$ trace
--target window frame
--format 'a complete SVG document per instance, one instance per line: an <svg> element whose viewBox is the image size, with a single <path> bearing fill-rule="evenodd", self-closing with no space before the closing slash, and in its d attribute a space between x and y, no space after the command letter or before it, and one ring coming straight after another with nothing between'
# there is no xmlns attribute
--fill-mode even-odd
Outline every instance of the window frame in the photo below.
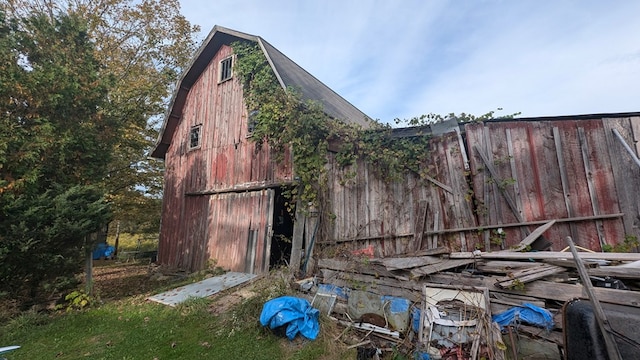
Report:
<svg viewBox="0 0 640 360"><path fill-rule="evenodd" d="M227 81L233 78L234 55L231 55L220 60L219 64L218 79L219 84ZM224 64L228 62L228 66Z"/></svg>
<svg viewBox="0 0 640 360"><path fill-rule="evenodd" d="M191 126L188 137L188 149L189 151L194 150L201 148L202 144L202 124L196 124L198 125ZM194 133L197 133L197 144L193 146L193 141L194 141L193 137Z"/></svg>

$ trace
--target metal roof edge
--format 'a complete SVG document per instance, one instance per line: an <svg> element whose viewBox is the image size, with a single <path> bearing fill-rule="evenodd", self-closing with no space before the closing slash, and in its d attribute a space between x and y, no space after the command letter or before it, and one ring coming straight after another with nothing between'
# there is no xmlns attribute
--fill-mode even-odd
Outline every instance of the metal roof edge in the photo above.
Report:
<svg viewBox="0 0 640 360"><path fill-rule="evenodd" d="M483 122L496 122L519 121L551 121L574 120L589 120L607 118L612 118L631 117L640 116L640 112L620 112L616 113L599 113L589 114L567 115L548 116L530 117L499 118L487 120Z"/></svg>
<svg viewBox="0 0 640 360"><path fill-rule="evenodd" d="M585 114L571 115L549 116L532 117L512 118L500 118L485 120L481 123L519 122L517 121L560 121L583 120L589 120L613 118L640 117L640 112L624 112L620 113L607 113ZM432 134L433 123L428 125L392 128L392 137L407 137L427 135ZM457 124L464 132L464 125L475 123L472 121Z"/></svg>

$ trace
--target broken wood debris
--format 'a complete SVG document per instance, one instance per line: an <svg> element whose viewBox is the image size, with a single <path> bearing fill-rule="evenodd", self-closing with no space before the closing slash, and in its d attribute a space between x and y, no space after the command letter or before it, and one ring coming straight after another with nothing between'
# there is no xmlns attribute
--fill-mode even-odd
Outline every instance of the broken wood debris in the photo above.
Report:
<svg viewBox="0 0 640 360"><path fill-rule="evenodd" d="M488 314L502 312L514 306L521 306L526 303L549 310L553 315L555 326L551 331L524 324L508 329L519 334L518 339L524 337L555 346L563 346L561 307L563 303L578 298L588 298L587 290L576 271L576 265L570 252L545 251L531 252L500 251L496 252L454 252L444 253L440 250L385 258L327 258L317 260L322 282L346 289L355 289L382 296L389 295L401 297L410 301L424 312L424 284L436 284L456 289L486 289L490 306L486 310ZM607 287L593 287L593 294L602 302L640 308L640 253L601 253L581 252L576 255L585 266L595 285L598 278L617 278L626 283L628 290ZM373 336L407 346L411 341L414 350L427 348L424 335L420 338L418 334L410 335L410 331L393 329L381 330L386 327L354 326L352 319L341 319L341 324L367 331ZM336 306L335 313L349 313L348 306ZM473 353L478 354L478 340L472 339L468 346L473 346ZM399 339L390 333L398 330Z"/></svg>
<svg viewBox="0 0 640 360"><path fill-rule="evenodd" d="M560 273L565 271L565 269L559 266L544 264L540 264L540 265L511 272L505 277L499 280L495 285L501 288L513 288L515 285L524 284L540 279L549 275Z"/></svg>
<svg viewBox="0 0 640 360"><path fill-rule="evenodd" d="M572 259L571 253L565 252L546 251L532 252L495 251L497 252L479 252L481 253L466 252L450 253L449 258L454 259L466 259L470 258L514 260L539 260L562 259ZM640 253L615 253L605 252L601 253L591 252L579 252L578 254L581 259L620 261L640 261Z"/></svg>
<svg viewBox="0 0 640 360"><path fill-rule="evenodd" d="M552 220L547 223L536 228L532 233L528 235L516 246L511 250L516 251L520 251L524 250L532 245L534 241L535 241L556 222L556 220Z"/></svg>
<svg viewBox="0 0 640 360"><path fill-rule="evenodd" d="M466 259L448 259L448 260L419 267L410 270L411 277L414 278L439 272L450 269L468 265L474 263L474 260Z"/></svg>

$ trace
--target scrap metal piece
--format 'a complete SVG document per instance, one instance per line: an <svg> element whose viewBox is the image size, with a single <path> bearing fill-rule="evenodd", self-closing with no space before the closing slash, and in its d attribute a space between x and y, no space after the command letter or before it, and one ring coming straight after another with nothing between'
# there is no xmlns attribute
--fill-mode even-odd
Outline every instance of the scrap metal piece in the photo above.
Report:
<svg viewBox="0 0 640 360"><path fill-rule="evenodd" d="M258 275L253 274L234 272L229 272L222 275L209 278L201 281L148 297L149 300L174 307L190 298L201 298L210 296L219 292L237 286L254 278Z"/></svg>

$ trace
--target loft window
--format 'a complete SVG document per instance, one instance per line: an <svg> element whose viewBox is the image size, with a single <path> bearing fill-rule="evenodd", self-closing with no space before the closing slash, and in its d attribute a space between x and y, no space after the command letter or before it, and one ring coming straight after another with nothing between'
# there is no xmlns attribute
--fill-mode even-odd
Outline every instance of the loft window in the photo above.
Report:
<svg viewBox="0 0 640 360"><path fill-rule="evenodd" d="M233 57L227 57L220 62L220 73L219 82L223 82L227 80L231 79L232 75L233 59Z"/></svg>
<svg viewBox="0 0 640 360"><path fill-rule="evenodd" d="M201 131L202 125L196 125L191 128L189 136L189 147L190 151L192 149L199 148L201 144Z"/></svg>

